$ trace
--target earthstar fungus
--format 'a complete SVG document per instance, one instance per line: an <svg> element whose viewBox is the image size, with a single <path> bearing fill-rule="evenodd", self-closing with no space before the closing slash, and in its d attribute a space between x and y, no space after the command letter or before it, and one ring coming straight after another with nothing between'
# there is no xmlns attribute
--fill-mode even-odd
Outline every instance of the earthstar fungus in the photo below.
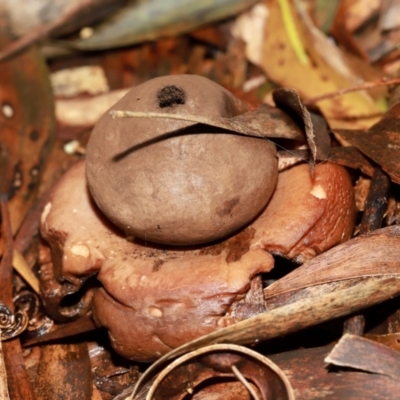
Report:
<svg viewBox="0 0 400 400"><path fill-rule="evenodd" d="M107 112L95 127L88 146L87 159L74 165L55 186L42 216L41 231L44 242L41 253L41 288L46 309L55 320L64 321L92 313L97 324L107 328L114 349L122 355L133 360L149 362L188 341L265 311L261 274L267 274L275 265L271 252L301 263L349 238L354 227L355 210L352 183L345 168L330 163L316 164L312 178L305 163L278 174L274 145L264 139L241 136L231 132L215 132L215 128L176 120L112 119ZM166 112L208 113L228 116L246 112L247 107L221 87L200 77L188 76L171 76L152 80L133 89L112 109L159 110ZM80 299L74 304L65 300L72 294ZM90 284L96 274L101 286Z"/></svg>

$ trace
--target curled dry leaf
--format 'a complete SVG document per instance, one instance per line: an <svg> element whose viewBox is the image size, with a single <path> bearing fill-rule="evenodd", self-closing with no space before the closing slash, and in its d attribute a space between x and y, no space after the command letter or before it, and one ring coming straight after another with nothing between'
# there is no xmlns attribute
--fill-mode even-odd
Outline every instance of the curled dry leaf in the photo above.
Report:
<svg viewBox="0 0 400 400"><path fill-rule="evenodd" d="M285 111L289 114L293 113L300 118L304 125L304 129L311 155L312 162L310 165L312 171L316 161L324 161L328 159L330 147L330 138L325 123L322 118L316 115L312 116L310 113L302 103L296 90L292 89L278 89L273 92L273 98L276 106ZM314 120L317 125L315 130L314 128Z"/></svg>
<svg viewBox="0 0 400 400"><path fill-rule="evenodd" d="M210 379L221 378L237 378L237 371L248 383L252 383L251 389L255 395L251 398L267 400L272 397L277 400L294 400L294 393L289 381L284 372L267 358L252 350L245 347L229 344L206 346L205 347L182 356L169 365L159 373L150 387L146 396L146 400L168 398L172 400L182 400L188 392L198 392L194 395L199 395L198 386Z"/></svg>
<svg viewBox="0 0 400 400"><path fill-rule="evenodd" d="M283 304L277 298L285 299L283 303L288 303L293 299L298 299L307 296L311 302L314 292L318 292L318 287L322 285L325 293L330 290L329 286L342 285L346 282L355 286L363 280L372 279L385 279L389 276L396 277L400 272L400 249L398 245L400 241L400 226L393 226L374 231L368 234L359 236L333 248L303 265L271 285L264 290L267 306L270 302L276 306ZM385 269L381 268L384 263Z"/></svg>

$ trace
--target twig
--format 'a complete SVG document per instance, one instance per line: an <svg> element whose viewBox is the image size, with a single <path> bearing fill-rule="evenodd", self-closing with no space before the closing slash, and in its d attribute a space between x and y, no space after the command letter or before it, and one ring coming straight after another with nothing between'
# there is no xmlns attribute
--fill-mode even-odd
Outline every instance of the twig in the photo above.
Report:
<svg viewBox="0 0 400 400"><path fill-rule="evenodd" d="M348 88L340 89L336 91L328 93L312 98L303 100L303 104L307 106L318 102L322 100L330 99L330 98L342 95L348 93L358 91L366 90L376 88L376 87L387 86L395 84L400 84L400 78L396 78L392 79L382 78L381 80L369 82L365 82L361 84L353 86Z"/></svg>
<svg viewBox="0 0 400 400"><path fill-rule="evenodd" d="M235 365L232 365L231 367L232 371L236 377L246 388L247 389L254 400L260 400L259 397L252 387Z"/></svg>
<svg viewBox="0 0 400 400"><path fill-rule="evenodd" d="M13 259L12 263L14 268L29 285L36 293L40 295L40 284L38 279L29 266L23 255L18 251L14 249L13 255Z"/></svg>

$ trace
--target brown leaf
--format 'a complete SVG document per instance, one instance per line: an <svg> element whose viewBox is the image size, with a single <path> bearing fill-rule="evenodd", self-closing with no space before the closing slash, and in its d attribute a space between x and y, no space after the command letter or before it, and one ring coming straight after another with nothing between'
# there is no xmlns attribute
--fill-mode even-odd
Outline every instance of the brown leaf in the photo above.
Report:
<svg viewBox="0 0 400 400"><path fill-rule="evenodd" d="M276 106L285 111L290 115L290 111L295 113L302 121L308 144L312 157L311 170L313 170L316 161L324 161L328 159L330 147L330 140L326 125L326 124L322 118L316 115L311 115L308 110L304 107L296 90L292 89L278 89L273 92L273 98ZM315 122L318 126L314 130L314 124Z"/></svg>
<svg viewBox="0 0 400 400"><path fill-rule="evenodd" d="M358 169L368 176L372 176L374 172L374 168L365 156L358 150L354 147L351 146L347 147L334 147L330 149L329 157L329 161L336 163L340 165L355 169Z"/></svg>
<svg viewBox="0 0 400 400"><path fill-rule="evenodd" d="M352 145L381 166L384 171L388 174L394 183L400 184L400 132L374 129L367 132L358 130L335 130L335 134Z"/></svg>
<svg viewBox="0 0 400 400"><path fill-rule="evenodd" d="M8 193L9 201L11 222L13 233L16 232L26 212L36 197L41 175L45 165L48 153L53 143L55 132L54 103L47 69L43 58L35 48L8 62L1 64L0 87L1 85L0 100L1 107L0 120L1 129L0 134L2 149L0 157L0 193ZM5 37L0 35L0 45L5 43Z"/></svg>
<svg viewBox="0 0 400 400"><path fill-rule="evenodd" d="M181 114L174 114L147 112L133 112L126 110L114 110L109 113L114 118L157 118L174 119L203 124L249 136L272 138L283 138L304 141L304 136L300 128L284 113L278 109L263 104L257 109L231 118Z"/></svg>

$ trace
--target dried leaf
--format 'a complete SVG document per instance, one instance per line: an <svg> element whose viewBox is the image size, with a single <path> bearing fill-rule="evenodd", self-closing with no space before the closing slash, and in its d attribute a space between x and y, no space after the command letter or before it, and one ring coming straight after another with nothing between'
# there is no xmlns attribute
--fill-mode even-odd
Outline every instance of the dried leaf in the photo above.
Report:
<svg viewBox="0 0 400 400"><path fill-rule="evenodd" d="M269 12L265 25L263 46L261 56L261 66L270 78L281 86L294 88L298 91L301 98L306 99L351 86L360 78L350 70L337 46L331 42L314 26L307 14L298 0L288 0L289 13L293 21L292 29L295 29L295 34L299 37L307 57L303 60L297 56L289 39L288 28L283 19L283 14L277 1L265 0ZM377 120L376 115L380 112L367 92L357 92L336 98L320 101L318 106L332 128L368 128Z"/></svg>
<svg viewBox="0 0 400 400"><path fill-rule="evenodd" d="M400 351L400 333L390 333L381 335L371 334L366 334L364 338L369 339L382 344L391 348L397 351Z"/></svg>
<svg viewBox="0 0 400 400"><path fill-rule="evenodd" d="M304 141L304 136L299 127L284 113L278 109L263 104L258 109L231 118L195 115L146 112L134 112L126 110L116 110L110 111L110 115L114 118L157 118L174 119L203 124L242 134L247 136L277 138L283 138Z"/></svg>
<svg viewBox="0 0 400 400"><path fill-rule="evenodd" d="M357 130L335 130L334 133L342 139L349 143L381 166L384 171L388 174L394 183L400 184L400 132L387 130L379 130L375 129L366 132Z"/></svg>
<svg viewBox="0 0 400 400"><path fill-rule="evenodd" d="M400 353L384 345L362 337L354 335L346 334L340 340L325 359L325 361L334 365L342 367L348 367L368 372L386 375L396 380L400 378Z"/></svg>
<svg viewBox="0 0 400 400"><path fill-rule="evenodd" d="M355 169L358 169L368 176L372 176L374 172L374 168L365 156L358 150L354 147L351 146L347 147L334 147L330 149L329 157L329 161L336 163L340 165Z"/></svg>
<svg viewBox="0 0 400 400"><path fill-rule="evenodd" d="M302 121L308 144L312 157L312 163L310 163L311 172L313 169L316 161L324 161L329 158L330 142L329 134L326 127L326 124L322 118L316 115L311 115L308 110L304 107L296 90L292 89L278 89L273 92L273 98L276 105L281 109L290 115L294 112ZM314 122L318 126L314 129Z"/></svg>
<svg viewBox="0 0 400 400"><path fill-rule="evenodd" d="M58 122L63 124L73 126L94 126L104 112L105 112L110 108L127 93L128 89L122 89L113 91L103 94L88 98L57 99L55 103L55 111Z"/></svg>
<svg viewBox="0 0 400 400"><path fill-rule="evenodd" d="M3 343L3 353L7 374L8 388L11 399L17 399L34 400L25 366L20 343L18 338L13 339ZM13 310L13 297L12 270L13 242L10 219L7 202L1 200L2 236L4 240L4 247L3 256L0 263L0 304Z"/></svg>

